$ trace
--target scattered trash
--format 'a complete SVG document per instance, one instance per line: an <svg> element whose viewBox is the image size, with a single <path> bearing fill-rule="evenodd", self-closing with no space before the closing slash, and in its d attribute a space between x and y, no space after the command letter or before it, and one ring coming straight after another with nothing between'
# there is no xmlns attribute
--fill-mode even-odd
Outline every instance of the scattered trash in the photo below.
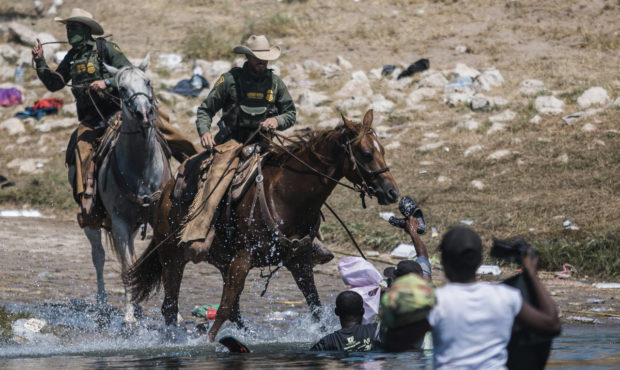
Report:
<svg viewBox="0 0 620 370"><path fill-rule="evenodd" d="M415 248L413 244L410 244L400 243L391 251L390 256L394 258L405 259L410 259L416 257L417 255Z"/></svg>
<svg viewBox="0 0 620 370"><path fill-rule="evenodd" d="M207 305L201 306L195 306L191 313L194 317L204 318L208 320L214 320L218 309L219 308L219 304L212 305L208 304Z"/></svg>
<svg viewBox="0 0 620 370"><path fill-rule="evenodd" d="M565 220L562 225L565 230L579 230L579 227L573 224L572 223L570 220Z"/></svg>
<svg viewBox="0 0 620 370"><path fill-rule="evenodd" d="M423 58L421 59L420 59L408 66L408 68L400 73L397 78L398 79L411 76L416 73L424 71L428 69L429 69L430 64L428 59L424 58Z"/></svg>
<svg viewBox="0 0 620 370"><path fill-rule="evenodd" d="M421 170L420 169L419 174L424 175L422 174L427 174L427 170Z"/></svg>
<svg viewBox="0 0 620 370"><path fill-rule="evenodd" d="M460 220L460 223L470 226L475 222L473 220L469 220L463 219L464 220Z"/></svg>
<svg viewBox="0 0 620 370"><path fill-rule="evenodd" d="M4 88L0 88L0 106L8 107L22 103L22 95L20 90L16 88L10 88L6 89Z"/></svg>
<svg viewBox="0 0 620 370"><path fill-rule="evenodd" d="M533 233L534 231L535 233L535 228L529 228L528 231Z"/></svg>
<svg viewBox="0 0 620 370"><path fill-rule="evenodd" d="M483 275L490 275L497 276L501 274L501 270L499 266L497 265L482 265L477 269L476 274Z"/></svg>
<svg viewBox="0 0 620 370"><path fill-rule="evenodd" d="M183 58L181 55L173 53L163 53L165 54L160 54L157 59L157 62L158 66L163 67L169 69L175 69L181 65Z"/></svg>
<svg viewBox="0 0 620 370"><path fill-rule="evenodd" d="M388 76L392 74L396 68L396 66L394 65L384 65L382 68L381 74L384 76Z"/></svg>
<svg viewBox="0 0 620 370"><path fill-rule="evenodd" d="M24 69L23 67L19 62L16 66L14 76L15 83L20 86L24 84Z"/></svg>
<svg viewBox="0 0 620 370"><path fill-rule="evenodd" d="M572 265L568 264L563 264L563 270L558 272L553 273L555 276L563 279L567 279L570 278L573 272L576 272L576 270Z"/></svg>
<svg viewBox="0 0 620 370"><path fill-rule="evenodd" d="M605 303L605 301L604 299L596 298L589 298L591 299L587 299L586 303L593 304L601 304Z"/></svg>
<svg viewBox="0 0 620 370"><path fill-rule="evenodd" d="M370 251L366 251L365 254L366 256L371 257L375 257L379 256L379 252L377 251L372 250Z"/></svg>
<svg viewBox="0 0 620 370"><path fill-rule="evenodd" d="M467 77L457 76L450 80L444 87L444 92L457 92L465 90L463 89L468 89L472 87L472 79L471 77Z"/></svg>
<svg viewBox="0 0 620 370"><path fill-rule="evenodd" d="M432 227L431 230L431 237L434 238L438 237L438 230L434 227Z"/></svg>
<svg viewBox="0 0 620 370"><path fill-rule="evenodd" d="M42 217L42 214L37 210L0 210L0 217L31 217L35 218L38 217Z"/></svg>
<svg viewBox="0 0 620 370"><path fill-rule="evenodd" d="M450 148L448 147L444 147L444 149L446 152L450 152Z"/></svg>
<svg viewBox="0 0 620 370"><path fill-rule="evenodd" d="M389 221L390 218L395 216L394 212L380 212L379 214L380 218L381 218L386 221Z"/></svg>
<svg viewBox="0 0 620 370"><path fill-rule="evenodd" d="M184 79L179 81L172 89L168 90L170 92L185 96L197 97L204 88L209 88L209 84L207 80L202 76L202 69L199 67L195 67L193 71L193 76L189 79Z"/></svg>
<svg viewBox="0 0 620 370"><path fill-rule="evenodd" d="M46 321L34 318L30 318L27 322L24 323L23 327L33 332L40 332L41 329L47 325Z"/></svg>
<svg viewBox="0 0 620 370"><path fill-rule="evenodd" d="M601 323L601 321L597 319L583 316L570 316L566 319L584 323L599 324Z"/></svg>
<svg viewBox="0 0 620 370"><path fill-rule="evenodd" d="M38 120L44 116L52 114L57 114L64 104L64 100L57 98L47 98L36 101L33 107L28 107L22 112L15 114L15 117L20 118L28 118L33 117Z"/></svg>
<svg viewBox="0 0 620 370"><path fill-rule="evenodd" d="M599 289L619 289L620 287L620 283L594 283L593 286Z"/></svg>

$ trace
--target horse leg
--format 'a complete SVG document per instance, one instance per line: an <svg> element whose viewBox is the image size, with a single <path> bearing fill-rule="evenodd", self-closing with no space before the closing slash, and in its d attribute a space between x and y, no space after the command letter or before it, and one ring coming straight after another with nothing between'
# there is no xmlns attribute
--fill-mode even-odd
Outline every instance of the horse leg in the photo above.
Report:
<svg viewBox="0 0 620 370"><path fill-rule="evenodd" d="M113 243L120 260L122 273L124 274L135 259L133 244L133 239L135 232L132 233L126 222L116 217L112 217L112 237ZM124 322L133 323L137 322L136 313L141 314L141 307L135 302L133 300L130 294L128 294L127 287L124 285L125 305L125 313Z"/></svg>
<svg viewBox="0 0 620 370"><path fill-rule="evenodd" d="M161 311L167 326L176 325L180 317L178 306L178 299L185 266L187 261L183 259L183 251L175 245L171 246L164 246L165 249L172 250L178 249L182 253L176 253L176 256L167 256L166 260L162 262L164 266L163 271L162 278L165 295L164 300L161 307Z"/></svg>
<svg viewBox="0 0 620 370"><path fill-rule="evenodd" d="M241 317L239 305L240 296L237 296L236 300L234 301L231 313L229 320L233 323L235 323L239 329L244 329L245 325L242 318ZM223 281L226 281L226 272L223 270L221 270Z"/></svg>
<svg viewBox="0 0 620 370"><path fill-rule="evenodd" d="M92 260L96 270L97 282L97 305L101 308L105 308L107 305L107 296L105 291L103 271L105 260L105 250L101 238L101 229L94 229L87 227L83 229L91 245Z"/></svg>
<svg viewBox="0 0 620 370"><path fill-rule="evenodd" d="M286 265L287 268L291 273L298 287L304 296L315 320L319 321L319 309L321 305L320 299L316 288L310 257L306 258L308 259L298 260Z"/></svg>
<svg viewBox="0 0 620 370"><path fill-rule="evenodd" d="M223 323L230 318L235 310L235 305L237 306L236 311L239 319L238 309L239 297L244 287L245 280L252 266L251 261L251 255L248 250L244 249L236 254L226 273L224 283L223 292L219 308L213 325L209 331L209 341L214 341L216 335Z"/></svg>

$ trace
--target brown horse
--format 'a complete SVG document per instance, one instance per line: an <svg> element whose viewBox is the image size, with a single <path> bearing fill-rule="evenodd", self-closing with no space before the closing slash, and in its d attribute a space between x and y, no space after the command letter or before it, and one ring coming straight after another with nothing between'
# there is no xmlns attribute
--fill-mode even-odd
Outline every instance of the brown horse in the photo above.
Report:
<svg viewBox="0 0 620 370"><path fill-rule="evenodd" d="M216 232L211 248L205 253L198 254L189 247L180 246L176 234L172 238L169 233L178 231L179 225L186 214L190 203L180 204L170 200L175 181L169 182L164 191L155 214L154 236L149 246L125 277L137 301L145 300L163 282L165 297L161 309L167 326L177 322L179 290L185 265L189 262L207 261L220 269L224 282L222 298L214 323L209 332L209 340L213 341L221 325L228 319L242 327L239 309L239 298L250 268L283 265L289 270L316 318L321 304L314 282L311 248L295 248L295 243L283 243L282 240L302 239L309 240L316 235L321 208L342 176L364 188L382 204L397 202L400 192L384 161L384 151L372 128L373 113L371 109L365 115L362 123L354 123L343 117L343 124L331 130L312 132L300 137L285 150L276 148L263 167L262 173L237 204L233 204L232 223L236 226L233 238L227 228L230 224L222 211L214 223ZM262 185L265 193L263 205L268 211L262 211L256 196ZM310 166L318 172L310 171Z"/></svg>

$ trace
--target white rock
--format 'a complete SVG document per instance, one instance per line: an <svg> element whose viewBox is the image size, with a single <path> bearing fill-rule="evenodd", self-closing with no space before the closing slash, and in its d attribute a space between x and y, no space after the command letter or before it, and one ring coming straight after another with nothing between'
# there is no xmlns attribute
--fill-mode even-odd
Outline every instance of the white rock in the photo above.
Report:
<svg viewBox="0 0 620 370"><path fill-rule="evenodd" d="M452 93L444 94L443 99L444 102L449 105L454 106L460 103L468 103L471 101L473 93L455 92Z"/></svg>
<svg viewBox="0 0 620 370"><path fill-rule="evenodd" d="M560 114L563 110L564 102L552 96L538 96L535 101L535 108L539 113L546 114Z"/></svg>
<svg viewBox="0 0 620 370"><path fill-rule="evenodd" d="M368 77L374 80L378 80L382 78L382 68L374 68L370 70L368 74Z"/></svg>
<svg viewBox="0 0 620 370"><path fill-rule="evenodd" d="M492 89L491 88L500 86L504 83L504 78L498 70L494 68L492 68L484 71L474 82L474 88L478 90L488 91Z"/></svg>
<svg viewBox="0 0 620 370"><path fill-rule="evenodd" d="M593 132L597 129L595 125L590 123L586 123L581 129L581 131L585 133L589 132Z"/></svg>
<svg viewBox="0 0 620 370"><path fill-rule="evenodd" d="M479 180L472 180L471 183L472 187L476 188L474 189L483 190L484 188L484 184Z"/></svg>
<svg viewBox="0 0 620 370"><path fill-rule="evenodd" d="M505 128L505 124L500 122L494 122L487 132L487 135L490 135L496 132L500 132L504 130Z"/></svg>
<svg viewBox="0 0 620 370"><path fill-rule="evenodd" d="M346 98L359 97L363 97L370 98L373 94L372 87L371 89L370 83L366 75L363 71L357 71L352 73L351 78L343 87L334 94L335 97Z"/></svg>
<svg viewBox="0 0 620 370"><path fill-rule="evenodd" d="M336 127L341 123L341 119L337 118L331 118L333 119L324 120L318 123L318 127L324 129L331 129Z"/></svg>
<svg viewBox="0 0 620 370"><path fill-rule="evenodd" d="M244 57L238 57L233 60L232 65L235 67L239 67L239 68L243 67L247 59Z"/></svg>
<svg viewBox="0 0 620 370"><path fill-rule="evenodd" d="M471 109L475 111L484 109L489 107L490 106L490 102L488 98L482 94L476 94L472 97L471 102Z"/></svg>
<svg viewBox="0 0 620 370"><path fill-rule="evenodd" d="M77 116L77 111L76 104L75 104L71 102L66 102L63 106L61 111L62 111L63 114L74 116Z"/></svg>
<svg viewBox="0 0 620 370"><path fill-rule="evenodd" d="M275 63L271 65L269 65L269 67L275 75L276 75L280 76L281 72L281 68L279 63Z"/></svg>
<svg viewBox="0 0 620 370"><path fill-rule="evenodd" d="M8 131L8 134L12 136L13 135L24 133L26 132L24 124L23 124L19 118L11 118L1 123L0 124L0 129L4 129Z"/></svg>
<svg viewBox="0 0 620 370"><path fill-rule="evenodd" d="M15 67L13 66L0 66L0 80L8 81L9 80L13 81L15 71Z"/></svg>
<svg viewBox="0 0 620 370"><path fill-rule="evenodd" d="M434 139L439 138L439 133L430 131L423 133L423 138L426 139Z"/></svg>
<svg viewBox="0 0 620 370"><path fill-rule="evenodd" d="M316 106L329 100L329 98L327 95L313 91L309 89L304 89L302 93L299 96L297 100L299 105Z"/></svg>
<svg viewBox="0 0 620 370"><path fill-rule="evenodd" d="M518 90L521 94L530 96L535 95L544 90L545 90L545 87L543 82L539 80L533 79L529 79L521 82L519 90Z"/></svg>
<svg viewBox="0 0 620 370"><path fill-rule="evenodd" d="M340 74L342 70L341 67L336 64L332 63L331 63L327 65L323 67L322 67L321 71L323 75L327 76L329 78Z"/></svg>
<svg viewBox="0 0 620 370"><path fill-rule="evenodd" d="M434 150L440 148L444 145L444 141L437 141L439 142L428 143L417 148L418 151L422 152Z"/></svg>
<svg viewBox="0 0 620 370"><path fill-rule="evenodd" d="M427 87L422 87L412 91L407 98L407 104L414 105L419 103L426 99L431 98L436 95L437 91L435 89Z"/></svg>
<svg viewBox="0 0 620 370"><path fill-rule="evenodd" d="M475 152L479 151L483 149L483 146L479 144L475 145L474 145L467 148L464 153L465 156L468 156Z"/></svg>
<svg viewBox="0 0 620 370"><path fill-rule="evenodd" d="M22 24L15 22L10 22L7 26L9 34L9 41L13 41L28 46L34 46L36 43L37 34L32 30L28 27Z"/></svg>
<svg viewBox="0 0 620 370"><path fill-rule="evenodd" d="M14 64L16 61L18 56L18 52L12 47L8 44L0 44L0 57L5 61L10 64Z"/></svg>
<svg viewBox="0 0 620 370"><path fill-rule="evenodd" d="M350 62L343 57L342 56L338 56L337 59L337 63L339 67L346 70L347 69L351 69L353 66Z"/></svg>
<svg viewBox="0 0 620 370"><path fill-rule="evenodd" d="M537 124L540 123L541 119L542 119L540 115L535 115L529 122L533 124Z"/></svg>
<svg viewBox="0 0 620 370"><path fill-rule="evenodd" d="M313 70L317 70L321 69L321 65L316 61L311 59L308 59L304 61L303 64L304 69L308 70L309 71Z"/></svg>
<svg viewBox="0 0 620 370"><path fill-rule="evenodd" d="M442 88L449 82L443 75L443 74L437 71L428 70L422 73L420 81L416 84L418 89L422 87L437 88Z"/></svg>
<svg viewBox="0 0 620 370"><path fill-rule="evenodd" d="M454 73L462 77L469 77L473 79L474 78L478 77L481 73L479 71L470 67L463 63L457 63L455 67L452 69L444 71L444 74Z"/></svg>
<svg viewBox="0 0 620 370"><path fill-rule="evenodd" d="M478 129L480 127L480 123L474 120L469 120L461 122L454 126L452 130L454 131L458 131L460 129L464 129L469 131L473 131Z"/></svg>
<svg viewBox="0 0 620 370"><path fill-rule="evenodd" d="M44 32L36 34L38 35L35 36L40 40L42 44L46 43L50 43L51 44L43 45L44 55L54 55L55 52L59 49L61 44L56 43L52 43L52 42L56 42L57 40L54 36L48 33ZM26 61L29 63L30 61L31 60ZM36 43L36 38L35 40Z"/></svg>
<svg viewBox="0 0 620 370"><path fill-rule="evenodd" d="M487 156L487 160L497 160L508 156L512 154L513 153L509 150L505 149L501 150L499 150L494 152Z"/></svg>
<svg viewBox="0 0 620 370"><path fill-rule="evenodd" d="M350 98L342 100L338 103L338 107L340 110L349 111L356 108L365 107L370 103L369 99L363 96L358 97L352 96Z"/></svg>
<svg viewBox="0 0 620 370"><path fill-rule="evenodd" d="M614 102L611 104L616 107L620 107L620 97L616 98Z"/></svg>
<svg viewBox="0 0 620 370"><path fill-rule="evenodd" d="M56 64L60 64L62 61L66 56L68 52L67 50L63 50L59 51L56 51L54 54L54 60Z"/></svg>
<svg viewBox="0 0 620 370"><path fill-rule="evenodd" d="M51 119L47 118L42 124L35 126L35 130L41 132L49 132L56 129L70 128L77 125L77 121L73 118L55 119Z"/></svg>
<svg viewBox="0 0 620 370"><path fill-rule="evenodd" d="M591 108L584 111L577 112L567 115L561 118L569 125L571 125L582 118L588 117L594 115L603 111L603 108Z"/></svg>
<svg viewBox="0 0 620 370"><path fill-rule="evenodd" d="M516 113L510 110L507 110L499 114L489 117L489 121L494 122L506 122L511 121L516 117Z"/></svg>
<svg viewBox="0 0 620 370"><path fill-rule="evenodd" d="M218 78L230 70L232 66L231 62L222 60L216 60L211 63L206 70L204 67L203 69L208 77L212 79Z"/></svg>
<svg viewBox="0 0 620 370"><path fill-rule="evenodd" d="M569 158L567 153L564 153L558 157L557 160L558 161L562 163L567 164L569 162Z"/></svg>
<svg viewBox="0 0 620 370"><path fill-rule="evenodd" d="M462 53L466 53L468 50L467 46L463 45L459 45L455 47L455 51Z"/></svg>
<svg viewBox="0 0 620 370"><path fill-rule="evenodd" d="M393 141L391 142L385 146L385 149L389 150L393 150L397 149L401 147L401 143L398 141Z"/></svg>
<svg viewBox="0 0 620 370"><path fill-rule="evenodd" d="M592 87L587 90L577 99L577 103L579 107L584 108L590 107L592 105L602 105L607 103L610 99L608 95L606 90L601 87Z"/></svg>
<svg viewBox="0 0 620 370"><path fill-rule="evenodd" d="M369 109L373 109L374 111L379 112L390 113L392 110L395 104L391 101L386 99L383 95L379 94L378 94L371 96L371 103Z"/></svg>
<svg viewBox="0 0 620 370"><path fill-rule="evenodd" d="M509 104L508 100L501 97L488 97L490 105L493 106L501 107Z"/></svg>
<svg viewBox="0 0 620 370"><path fill-rule="evenodd" d="M49 158L29 158L25 159L21 158L16 158L7 164L7 168L18 168L18 173L20 174L24 173L27 174L35 172L41 172L39 165L40 163L44 164L49 162Z"/></svg>
<svg viewBox="0 0 620 370"><path fill-rule="evenodd" d="M163 53L158 55L157 60L157 67L165 69L171 71L176 71L184 69L183 62L183 58L180 54L174 53Z"/></svg>
<svg viewBox="0 0 620 370"><path fill-rule="evenodd" d="M439 183L441 184L450 182L450 179L447 177L443 175L440 175L437 179L437 183Z"/></svg>

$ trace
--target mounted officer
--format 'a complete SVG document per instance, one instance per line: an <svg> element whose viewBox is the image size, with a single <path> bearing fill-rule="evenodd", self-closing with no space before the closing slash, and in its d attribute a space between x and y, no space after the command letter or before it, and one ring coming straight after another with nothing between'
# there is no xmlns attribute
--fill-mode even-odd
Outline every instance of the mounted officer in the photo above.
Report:
<svg viewBox="0 0 620 370"><path fill-rule="evenodd" d="M267 68L268 62L279 58L281 51L278 46L271 46L265 35L251 35L244 45L236 46L232 52L245 55L247 59L242 68L236 67L225 73L216 81L212 90L198 109L196 125L202 146L208 150L217 147L207 178L190 208L191 217L186 220L181 237L181 243L190 243L197 253L206 253L210 245L208 231L216 208L234 174L229 168L236 168L239 159L236 155L241 147L259 127L265 131L284 130L296 124L296 109L292 98L285 84L271 69ZM313 250L320 264L330 260L334 256L315 239ZM218 122L219 132L214 138L210 132L213 116L222 109L222 119ZM257 134L247 144L261 141ZM203 198L200 194L209 194Z"/></svg>
<svg viewBox="0 0 620 370"><path fill-rule="evenodd" d="M42 45L39 40L32 51L38 77L49 91L62 90L71 80L72 86L71 90L75 98L79 123L77 130L76 167L76 182L74 192L80 203L81 211L78 215L80 226L98 226L99 219L93 215L95 167L95 162L91 160L94 141L105 132L106 122L121 108L117 102L119 94L116 81L104 67L104 62L118 69L131 64L117 45L102 38L93 39L93 35L103 35L104 31L100 24L94 20L91 14L79 8L74 8L68 18L55 17L55 21L66 25L67 37L72 47L54 72L49 68L44 57ZM167 122L161 118L155 123L166 140L175 158L180 161L196 153L195 147Z"/></svg>

